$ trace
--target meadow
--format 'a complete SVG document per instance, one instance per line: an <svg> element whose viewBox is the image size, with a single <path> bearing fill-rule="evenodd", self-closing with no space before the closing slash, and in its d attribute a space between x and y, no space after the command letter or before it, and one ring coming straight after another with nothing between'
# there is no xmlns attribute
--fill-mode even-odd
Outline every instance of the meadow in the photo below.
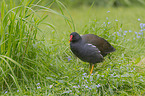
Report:
<svg viewBox="0 0 145 96"><path fill-rule="evenodd" d="M101 7L83 6L75 8L66 8L62 3L58 2L59 9L50 9L47 7L36 5L32 5L25 2L16 7L14 5L11 1L10 6L10 10L3 1L1 11L1 24L0 40L1 38L0 47L0 68L1 72L0 81L0 94L5 96L10 95L37 95L60 96L58 95L67 96L111 96L122 95L120 96L133 95L141 96L145 95L145 74L144 70L145 66L145 21L145 12L144 7L119 7L115 8L111 7L107 8ZM96 64L92 75L89 74L89 63L84 62L75 57L70 50L69 45L69 34L75 31L83 35L88 33L95 34L108 40L116 49L116 51L106 56L104 62ZM35 9L32 7L39 7Z"/></svg>

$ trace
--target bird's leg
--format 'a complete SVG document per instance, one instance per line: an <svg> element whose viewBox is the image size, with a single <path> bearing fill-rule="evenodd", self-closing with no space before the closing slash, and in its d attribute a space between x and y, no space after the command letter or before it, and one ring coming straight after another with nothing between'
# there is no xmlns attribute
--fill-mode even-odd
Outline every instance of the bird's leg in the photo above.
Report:
<svg viewBox="0 0 145 96"><path fill-rule="evenodd" d="M92 64L90 62L90 72L92 68Z"/></svg>
<svg viewBox="0 0 145 96"><path fill-rule="evenodd" d="M94 64L92 64L92 67L90 73L91 75L94 67Z"/></svg>

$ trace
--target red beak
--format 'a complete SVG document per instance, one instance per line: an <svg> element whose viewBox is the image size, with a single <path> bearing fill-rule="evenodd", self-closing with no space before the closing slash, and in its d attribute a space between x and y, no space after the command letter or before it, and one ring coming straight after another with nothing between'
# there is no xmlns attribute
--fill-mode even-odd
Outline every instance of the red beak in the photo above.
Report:
<svg viewBox="0 0 145 96"><path fill-rule="evenodd" d="M70 39L69 42L73 41L72 40L73 35L70 35Z"/></svg>

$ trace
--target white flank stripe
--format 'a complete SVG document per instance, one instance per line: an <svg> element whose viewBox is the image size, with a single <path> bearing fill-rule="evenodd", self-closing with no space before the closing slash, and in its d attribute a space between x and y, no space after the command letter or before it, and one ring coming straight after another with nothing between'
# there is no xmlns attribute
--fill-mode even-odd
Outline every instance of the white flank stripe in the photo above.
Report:
<svg viewBox="0 0 145 96"><path fill-rule="evenodd" d="M93 44L89 44L87 45L91 45Z"/></svg>

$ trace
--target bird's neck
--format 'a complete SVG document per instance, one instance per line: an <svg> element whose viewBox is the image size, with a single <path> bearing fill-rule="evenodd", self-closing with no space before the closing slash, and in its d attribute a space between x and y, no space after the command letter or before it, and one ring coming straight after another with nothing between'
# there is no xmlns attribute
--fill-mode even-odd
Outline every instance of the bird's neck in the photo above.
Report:
<svg viewBox="0 0 145 96"><path fill-rule="evenodd" d="M80 39L73 40L72 43L75 43L82 42L82 38L78 38Z"/></svg>

